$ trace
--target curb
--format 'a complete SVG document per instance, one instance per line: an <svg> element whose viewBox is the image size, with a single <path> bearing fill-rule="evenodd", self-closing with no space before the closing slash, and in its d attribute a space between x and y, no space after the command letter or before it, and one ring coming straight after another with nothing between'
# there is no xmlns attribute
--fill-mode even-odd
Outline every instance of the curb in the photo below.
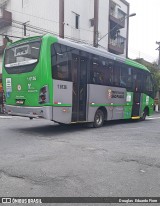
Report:
<svg viewBox="0 0 160 206"><path fill-rule="evenodd" d="M0 114L0 119L11 119L13 117L11 116L2 115L2 117Z"/></svg>

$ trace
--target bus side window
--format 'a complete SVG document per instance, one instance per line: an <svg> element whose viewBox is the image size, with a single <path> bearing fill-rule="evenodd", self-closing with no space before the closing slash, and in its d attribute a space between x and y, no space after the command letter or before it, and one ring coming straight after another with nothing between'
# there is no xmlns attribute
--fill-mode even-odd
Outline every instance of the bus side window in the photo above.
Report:
<svg viewBox="0 0 160 206"><path fill-rule="evenodd" d="M51 49L51 60L52 74L52 78L55 79L56 79L57 75L57 71L55 67L56 67L56 49L55 45L57 44L52 44Z"/></svg>
<svg viewBox="0 0 160 206"><path fill-rule="evenodd" d="M70 70L69 67L70 67L69 60L69 47L65 46L66 45L54 44L52 50L52 75L54 79L62 80L67 81L69 81L71 78Z"/></svg>
<svg viewBox="0 0 160 206"><path fill-rule="evenodd" d="M99 69L98 70L99 67L98 58L97 58L93 55L92 54L91 65L90 69L91 73L91 83L96 84L98 83L99 73L97 73Z"/></svg>
<svg viewBox="0 0 160 206"><path fill-rule="evenodd" d="M105 85L105 70L103 68L101 60L101 57L94 55L92 55L90 67L90 73L91 83L94 84Z"/></svg>
<svg viewBox="0 0 160 206"><path fill-rule="evenodd" d="M120 63L116 63L114 64L113 75L113 85L116 86L120 86Z"/></svg>
<svg viewBox="0 0 160 206"><path fill-rule="evenodd" d="M131 67L127 67L126 65L126 67L127 71L126 69L127 74L127 78L126 87L130 89L131 90L132 90L133 84L132 70L132 68Z"/></svg>
<svg viewBox="0 0 160 206"><path fill-rule="evenodd" d="M127 88L131 90L133 81L132 80L132 68L127 66L128 65L122 64L121 69L120 82L120 86Z"/></svg>
<svg viewBox="0 0 160 206"><path fill-rule="evenodd" d="M147 74L145 80L145 90L148 95L150 92L153 92L153 86L152 79L150 74Z"/></svg>
<svg viewBox="0 0 160 206"><path fill-rule="evenodd" d="M126 87L127 85L127 68L123 65L121 65L120 72L120 86L122 87Z"/></svg>
<svg viewBox="0 0 160 206"><path fill-rule="evenodd" d="M137 76L136 71L137 70L133 69L133 80L132 89L133 91L137 90Z"/></svg>
<svg viewBox="0 0 160 206"><path fill-rule="evenodd" d="M99 78L99 83L102 85L106 85L106 68L107 64L104 58L103 57L99 57L99 73L100 71Z"/></svg>
<svg viewBox="0 0 160 206"><path fill-rule="evenodd" d="M135 69L137 78L136 81L136 91L143 92L143 72L137 69Z"/></svg>
<svg viewBox="0 0 160 206"><path fill-rule="evenodd" d="M73 54L72 55L71 69L72 71L72 82L75 83L78 81L77 69L79 65L79 63L78 56L77 56Z"/></svg>
<svg viewBox="0 0 160 206"><path fill-rule="evenodd" d="M9 61L9 63L13 63L16 62L16 57L14 55L14 49L11 49L8 53L8 55L6 59L6 65Z"/></svg>
<svg viewBox="0 0 160 206"><path fill-rule="evenodd" d="M106 74L106 83L108 86L112 86L113 84L113 62L108 60L108 64Z"/></svg>

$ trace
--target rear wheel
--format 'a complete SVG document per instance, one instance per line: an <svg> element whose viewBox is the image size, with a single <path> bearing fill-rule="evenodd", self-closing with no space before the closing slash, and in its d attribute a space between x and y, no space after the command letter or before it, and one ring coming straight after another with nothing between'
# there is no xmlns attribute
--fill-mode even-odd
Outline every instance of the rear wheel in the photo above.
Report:
<svg viewBox="0 0 160 206"><path fill-rule="evenodd" d="M57 123L61 126L65 126L68 125L63 123L57 122Z"/></svg>
<svg viewBox="0 0 160 206"><path fill-rule="evenodd" d="M98 109L95 114L93 125L93 127L97 128L103 126L104 120L104 114L102 110Z"/></svg>

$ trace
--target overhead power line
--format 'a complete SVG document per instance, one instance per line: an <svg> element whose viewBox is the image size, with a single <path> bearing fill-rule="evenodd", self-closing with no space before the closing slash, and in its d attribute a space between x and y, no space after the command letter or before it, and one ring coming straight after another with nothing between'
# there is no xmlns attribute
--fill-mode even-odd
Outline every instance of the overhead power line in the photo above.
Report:
<svg viewBox="0 0 160 206"><path fill-rule="evenodd" d="M29 14L22 12L21 12L14 10L10 10L12 9L8 10L7 11L19 13L25 15L39 19L47 21L54 23L59 24L59 21L56 21L49 19L44 18ZM90 32L93 32L91 33L95 32L88 29L82 28L81 27L78 29ZM70 26L68 27L75 28L69 24L70 23L64 22L65 27L66 26Z"/></svg>
<svg viewBox="0 0 160 206"><path fill-rule="evenodd" d="M43 35L47 33L51 33L50 34L58 36L58 33L52 32L54 31L46 30L46 29L31 25L32 24L27 24L27 26L26 30L31 32L36 33L40 35ZM71 37L72 36L65 35L65 38L77 43L87 44L88 45L92 45L92 42L88 42L84 40L78 39ZM18 21L14 20L11 21L15 24L12 24L12 27L17 28L22 30L23 28L23 22ZM7 34L1 33L3 34L0 34L1 35L5 37L6 36L13 38L15 38L22 39L23 37Z"/></svg>
<svg viewBox="0 0 160 206"><path fill-rule="evenodd" d="M29 24L25 25L27 26L26 29L27 30L29 31L29 28L37 30L42 31L45 33L50 33L54 35L58 35L58 33L54 32L50 30L49 30L39 27ZM22 25L23 27L24 23L16 20L12 20L12 22L18 24L18 25Z"/></svg>
<svg viewBox="0 0 160 206"><path fill-rule="evenodd" d="M1 36L7 37L20 38L21 40L22 37L10 35L2 33L0 33Z"/></svg>
<svg viewBox="0 0 160 206"><path fill-rule="evenodd" d="M10 9L11 10L7 10L7 11L19 13L25 15L37 18L43 20L48 21L59 24L59 22L53 20L40 17L33 15L22 12Z"/></svg>

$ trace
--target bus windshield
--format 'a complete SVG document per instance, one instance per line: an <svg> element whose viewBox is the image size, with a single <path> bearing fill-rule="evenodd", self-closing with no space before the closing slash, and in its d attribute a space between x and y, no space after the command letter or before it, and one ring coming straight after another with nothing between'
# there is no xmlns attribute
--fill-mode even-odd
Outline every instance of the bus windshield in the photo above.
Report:
<svg viewBox="0 0 160 206"><path fill-rule="evenodd" d="M5 56L5 66L6 68L10 68L25 65L29 65L38 62L39 55L40 51L40 46L41 42L39 41L34 41L36 42L32 42L15 46L10 48L6 49Z"/></svg>

